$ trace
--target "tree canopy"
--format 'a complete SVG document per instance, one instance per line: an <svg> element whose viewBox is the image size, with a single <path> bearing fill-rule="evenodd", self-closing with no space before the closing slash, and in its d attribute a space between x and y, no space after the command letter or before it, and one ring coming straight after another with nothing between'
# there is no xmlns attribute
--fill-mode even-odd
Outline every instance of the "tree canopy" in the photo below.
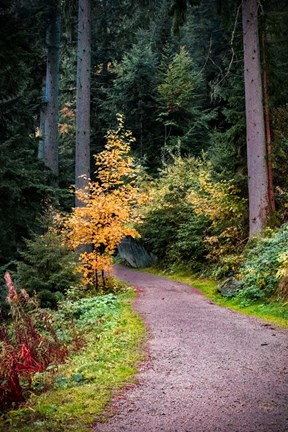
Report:
<svg viewBox="0 0 288 432"><path fill-rule="evenodd" d="M254 202L258 182L263 183L255 169L248 168L251 157L246 147L247 113L244 73L247 68L244 57L250 42L244 39L242 21L248 2L216 1L180 1L160 0L153 2L136 0L106 1L90 0L90 9L84 10L81 3L52 0L45 5L38 0L1 2L0 75L0 136L1 264L7 266L19 257L27 238L41 230L36 217L53 201L60 209L71 211L74 202L66 190L85 175L88 181L97 181L97 175L93 172L94 156L102 152L106 146L105 134L116 127L115 121L117 113L124 113L125 125L136 139L131 145L132 156L145 170L147 177L161 184L161 176L177 158L198 158L209 161L209 175L216 191L226 182L234 186L240 200ZM263 220L258 231L271 222L277 227L287 220L287 166L283 161L287 151L287 88L283 85L287 80L287 5L285 1L265 1L260 3L255 0L253 4L259 33L259 59L258 63L265 107L257 107L264 118L264 133L262 141L262 164L265 169L268 161L268 184L262 192L262 198L266 196L266 190L275 197L275 205L263 213L263 209L250 216L250 236L252 220L259 215ZM59 44L59 74L54 74L57 97L56 108L59 134L54 133L54 146L58 153L53 166L39 158L43 136L43 121L48 103L43 96L43 86L53 43ZM61 38L54 41L48 31L51 27L53 11L61 15L62 27ZM91 29L91 48L87 38L83 45L79 37L83 16L78 15L78 5ZM86 120L81 132L86 141L85 148L76 145L80 116ZM247 208L243 212L241 238L248 237ZM85 55L91 71L84 67L84 71L90 77L80 76L79 67ZM85 87L87 91L81 97L87 108L81 107L79 90ZM85 169L78 164L85 153ZM254 175L257 182L248 188L248 184ZM59 172L59 188L54 182ZM77 50L78 54L78 85L77 80ZM251 65L248 69L254 71L255 66Z"/></svg>

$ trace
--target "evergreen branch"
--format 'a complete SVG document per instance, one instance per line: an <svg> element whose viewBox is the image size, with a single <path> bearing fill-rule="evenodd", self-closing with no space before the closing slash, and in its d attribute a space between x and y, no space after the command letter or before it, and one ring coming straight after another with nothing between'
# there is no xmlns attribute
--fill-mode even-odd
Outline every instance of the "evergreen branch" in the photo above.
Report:
<svg viewBox="0 0 288 432"><path fill-rule="evenodd" d="M229 63L228 68L225 74L222 79L218 82L218 85L222 83L226 78L229 74L233 63L234 62L235 54L234 45L233 47L235 35L238 19L241 7L241 4L240 4L237 9L236 15L232 32L231 37L230 44L232 55Z"/></svg>

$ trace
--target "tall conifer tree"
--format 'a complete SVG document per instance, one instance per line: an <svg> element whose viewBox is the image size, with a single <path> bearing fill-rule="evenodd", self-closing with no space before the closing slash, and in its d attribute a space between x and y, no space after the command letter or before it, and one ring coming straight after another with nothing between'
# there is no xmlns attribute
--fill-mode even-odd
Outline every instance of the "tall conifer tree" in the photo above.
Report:
<svg viewBox="0 0 288 432"><path fill-rule="evenodd" d="M76 189L84 189L88 182L90 175L90 98L91 76L91 49L90 0L79 0L78 27L77 63L77 79L76 102L76 140L75 163L75 185ZM76 197L75 202L77 207L83 205Z"/></svg>
<svg viewBox="0 0 288 432"><path fill-rule="evenodd" d="M44 112L44 146L43 157L45 165L50 169L57 179L59 173L58 162L58 105L59 70L60 50L61 17L57 0L51 4L49 12L49 26L48 26L46 39L47 45L47 61L46 74L45 97L46 106Z"/></svg>
<svg viewBox="0 0 288 432"><path fill-rule="evenodd" d="M243 46L244 44L244 70L245 92L246 120L247 148L248 181L249 199L249 235L252 236L261 232L266 225L269 213L268 176L266 154L265 129L264 120L262 82L261 74L260 49L258 27L258 4L257 0L242 0Z"/></svg>

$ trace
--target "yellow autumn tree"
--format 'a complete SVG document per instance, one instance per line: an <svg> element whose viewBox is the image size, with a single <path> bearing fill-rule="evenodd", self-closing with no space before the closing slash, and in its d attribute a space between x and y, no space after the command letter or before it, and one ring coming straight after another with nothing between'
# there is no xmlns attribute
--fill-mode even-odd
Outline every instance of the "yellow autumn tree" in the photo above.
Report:
<svg viewBox="0 0 288 432"><path fill-rule="evenodd" d="M89 182L85 189L76 191L78 199L82 202L83 206L74 208L66 223L66 234L71 247L75 250L84 245L89 245L90 252L82 252L79 257L80 261L79 270L83 275L83 284L92 285L99 291L105 282L105 274L110 273L111 269L112 257L121 239L126 236L139 237L137 231L131 227L132 213L134 208L141 200L141 195L136 185L137 168L135 168L133 158L129 155L131 145L134 141L131 131L125 130L123 116L117 115L118 128L107 133L107 142L104 150L95 157L97 180Z"/></svg>

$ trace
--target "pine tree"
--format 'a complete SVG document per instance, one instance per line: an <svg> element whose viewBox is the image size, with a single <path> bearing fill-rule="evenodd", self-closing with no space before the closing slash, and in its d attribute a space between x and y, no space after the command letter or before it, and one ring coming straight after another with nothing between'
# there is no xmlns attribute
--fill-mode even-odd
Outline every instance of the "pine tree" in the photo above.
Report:
<svg viewBox="0 0 288 432"><path fill-rule="evenodd" d="M35 234L29 239L25 239L25 246L20 255L20 259L17 263L17 281L20 287L24 288L31 296L35 294L40 301L42 307L48 307L53 308L57 307L57 303L71 286L77 283L80 280L75 271L75 256L65 244L54 224L50 222L50 226L46 232L42 234Z"/></svg>
<svg viewBox="0 0 288 432"><path fill-rule="evenodd" d="M159 142L157 134L159 129L156 122L156 106L155 95L157 63L157 58L152 49L146 33L142 32L138 36L138 40L124 56L117 70L117 75L113 83L113 87L107 91L107 99L103 104L104 112L112 124L112 118L119 112L124 114L127 127L131 129L136 139L137 146L133 146L134 154L151 167L155 166L160 159L160 155Z"/></svg>
<svg viewBox="0 0 288 432"><path fill-rule="evenodd" d="M181 47L179 52L173 55L172 59L165 60L162 64L162 74L160 74L160 83L157 88L158 114L158 118L163 124L165 129L163 150L167 157L168 153L181 155L190 154L196 155L200 153L208 139L207 132L210 115L204 111L199 101L199 89L202 83L201 74L194 66L193 62L189 54L185 48Z"/></svg>
<svg viewBox="0 0 288 432"><path fill-rule="evenodd" d="M0 61L1 65L0 78L0 192L0 264L6 264L17 257L23 245L23 237L29 237L29 230L37 228L36 214L41 212L44 202L53 197L53 192L49 187L51 176L42 163L37 160L37 150L38 140L35 132L38 126L38 115L41 103L41 85L45 62L42 52L42 36L39 24L41 20L37 13L33 13L25 7L20 8L18 3L7 2L0 14Z"/></svg>

